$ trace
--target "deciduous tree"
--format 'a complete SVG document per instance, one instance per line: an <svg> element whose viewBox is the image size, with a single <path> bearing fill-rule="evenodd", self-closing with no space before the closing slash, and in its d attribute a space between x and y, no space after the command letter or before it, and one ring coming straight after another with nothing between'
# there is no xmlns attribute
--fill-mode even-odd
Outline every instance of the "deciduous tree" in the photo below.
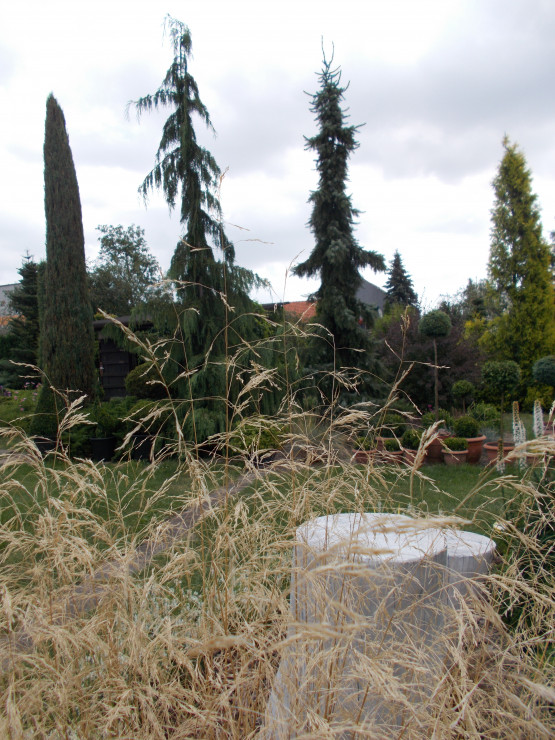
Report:
<svg viewBox="0 0 555 740"><path fill-rule="evenodd" d="M103 225L96 228L100 233L100 252L95 264L89 275L91 296L94 311L100 308L106 312L122 316L131 314L134 307L147 300L152 291L151 286L160 280L161 275L158 263L154 256L149 252L142 228L134 225L125 228L121 225Z"/></svg>

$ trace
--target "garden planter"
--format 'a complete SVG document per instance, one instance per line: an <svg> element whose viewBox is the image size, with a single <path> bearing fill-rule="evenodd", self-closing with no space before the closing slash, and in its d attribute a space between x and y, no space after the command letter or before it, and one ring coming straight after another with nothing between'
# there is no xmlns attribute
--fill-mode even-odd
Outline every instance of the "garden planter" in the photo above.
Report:
<svg viewBox="0 0 555 740"><path fill-rule="evenodd" d="M488 463L492 463L497 461L498 451L498 443L497 442L493 443L484 443L484 449L487 455ZM507 455L514 449L514 444L510 443L504 443L504 459L506 460Z"/></svg>
<svg viewBox="0 0 555 740"><path fill-rule="evenodd" d="M401 464L403 460L403 450L390 451L384 450L380 452L380 457L383 462L390 464Z"/></svg>
<svg viewBox="0 0 555 740"><path fill-rule="evenodd" d="M410 466L413 467L416 461L416 456L417 458L418 451L414 450L404 449L403 452L403 458L405 463Z"/></svg>
<svg viewBox="0 0 555 740"><path fill-rule="evenodd" d="M554 450L552 446L554 439L550 434L549 436L544 436L543 440L539 439L526 448L525 457L528 464L532 465L541 463L545 464L552 459Z"/></svg>
<svg viewBox="0 0 555 740"><path fill-rule="evenodd" d="M134 434L131 439L131 459L136 460L149 460L154 442L154 437L147 434Z"/></svg>
<svg viewBox="0 0 555 740"><path fill-rule="evenodd" d="M369 464L370 462L375 460L377 450L356 450L353 455L352 459L354 463L361 464Z"/></svg>
<svg viewBox="0 0 555 740"><path fill-rule="evenodd" d="M116 446L116 439L113 435L109 437L96 437L90 438L91 454L91 459L95 461L110 461L114 454Z"/></svg>
<svg viewBox="0 0 555 740"><path fill-rule="evenodd" d="M42 457L45 457L48 452L55 450L56 446L56 440L50 438L44 437L34 437L33 440L35 445L39 451Z"/></svg>
<svg viewBox="0 0 555 740"><path fill-rule="evenodd" d="M483 436L472 438L466 438L468 446L468 451L467 462L471 464L475 464L479 463L482 455L483 446L486 439L486 435L481 435Z"/></svg>
<svg viewBox="0 0 555 740"><path fill-rule="evenodd" d="M426 455L425 459L428 464L441 464L443 461L443 446L442 441L450 436L450 434L446 432L440 432L438 437L435 438L426 448Z"/></svg>
<svg viewBox="0 0 555 740"><path fill-rule="evenodd" d="M468 450L463 450L459 451L449 450L443 449L443 459L446 465L459 465L467 462L468 456Z"/></svg>

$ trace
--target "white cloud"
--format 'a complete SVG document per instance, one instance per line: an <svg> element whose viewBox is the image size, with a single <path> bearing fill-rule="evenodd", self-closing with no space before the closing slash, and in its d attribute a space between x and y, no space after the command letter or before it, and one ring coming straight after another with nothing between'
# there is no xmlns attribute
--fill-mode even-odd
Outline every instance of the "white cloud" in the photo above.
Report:
<svg viewBox="0 0 555 740"><path fill-rule="evenodd" d="M322 41L342 69L351 124L366 123L359 133L360 146L351 159L352 204L363 211L356 235L363 246L380 252L389 260L398 248L418 291L433 299L462 287L469 278L484 276L489 244L489 213L493 198L490 184L502 154L501 141L505 133L520 144L534 175L546 231L554 230L555 148L552 137L555 101L550 93L555 56L555 6L547 0L524 4L516 0L432 0L344 1L340 14L331 0L262 4L252 0L216 1L186 7L193 42L191 69L218 133L217 139L198 128L198 138L229 171L223 183L222 202L230 236L236 241L237 260L282 287L286 268L301 253L304 260L314 243L306 224L310 213L307 198L317 182L312 153L304 150L304 138L317 131L307 94L316 92ZM0 283L13 281L26 248L40 257L44 240L42 147L46 96L53 90L64 111L80 186L88 255L94 256L97 246L96 226L102 222L143 225L150 247L166 269L181 230L177 213L170 216L161 196L153 196L146 211L136 190L154 162L165 114L125 119L125 103L157 89L169 64L172 49L162 32L164 13L156 3L100 0L92 6L72 2L31 0L6 7L0 35L0 105L5 112L0 148L4 176L0 188ZM317 287L289 276L285 297L298 298ZM170 0L167 10L178 18L184 11L181 3ZM367 275L379 284L386 278Z"/></svg>

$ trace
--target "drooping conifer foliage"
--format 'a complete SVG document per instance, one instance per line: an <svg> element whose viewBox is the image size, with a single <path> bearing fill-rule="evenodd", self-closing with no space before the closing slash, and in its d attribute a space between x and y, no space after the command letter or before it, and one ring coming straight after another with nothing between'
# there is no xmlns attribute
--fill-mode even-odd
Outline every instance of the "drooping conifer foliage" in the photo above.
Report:
<svg viewBox="0 0 555 740"><path fill-rule="evenodd" d="M342 106L346 87L341 87L341 70L332 68L333 58L328 62L324 55L323 68L319 75L320 89L312 97L312 110L320 129L315 136L306 139L306 148L316 153L316 165L319 175L318 187L308 198L313 207L309 225L315 239L315 246L308 259L294 268L295 274L302 277L320 277L320 287L316 293L318 321L332 334L334 347L330 341L319 342L318 360L323 363L335 362L336 366L366 368L370 360L371 343L368 331L373 319L371 309L355 297L362 280L360 270L367 266L378 272L385 270L384 258L376 252L363 249L355 239L354 228L358 213L346 191L348 178L348 158L358 147L356 134L359 127L346 124L346 113Z"/></svg>
<svg viewBox="0 0 555 740"><path fill-rule="evenodd" d="M63 113L54 96L50 95L47 100L44 151L45 206L46 226L46 266L44 276L44 295L40 313L40 360L42 368L53 386L59 389L77 391L92 397L96 387L96 372L94 364L94 349L93 318L87 280L81 207L78 184Z"/></svg>
<svg viewBox="0 0 555 740"><path fill-rule="evenodd" d="M38 293L38 279L39 265L27 254L18 270L21 279L10 295L10 312L12 316L9 325L9 335L11 344L9 358L0 360L0 370L3 384L11 388L22 388L31 373L31 368L14 366L13 362L22 363L30 365L37 365L39 332Z"/></svg>
<svg viewBox="0 0 555 740"><path fill-rule="evenodd" d="M531 382L533 363L541 357L555 351L555 309L551 269L551 256L549 247L543 237L536 195L532 191L532 179L523 154L506 136L503 142L504 154L493 182L495 198L492 214L491 243L489 261L489 278L497 315L487 324L484 339L485 347L500 360L515 360L520 366L525 384Z"/></svg>
<svg viewBox="0 0 555 740"><path fill-rule="evenodd" d="M181 222L185 231L175 250L168 275L174 282L178 299L178 324L174 332L178 340L172 350L172 362L165 365L167 379L175 392L195 399L196 428L193 435L197 440L224 429L225 415L221 399L230 396L233 373L226 371L226 361L246 340L250 342L260 336L260 323L251 315L256 306L247 295L258 279L251 272L234 264L234 248L225 234L221 221L221 209L218 195L221 172L212 154L197 142L195 127L197 120L213 131L209 113L200 98L197 85L189 70L192 42L188 26L168 16L166 22L173 47L173 60L159 89L133 103L139 115L165 106L172 111L164 125L154 167L146 177L139 190L145 197L154 189L161 188L171 210L179 203ZM160 317L160 324L168 325L177 312L171 307L169 316Z"/></svg>
<svg viewBox="0 0 555 740"><path fill-rule="evenodd" d="M418 298L414 290L412 280L406 271L402 262L400 254L396 251L392 260L388 273L388 279L385 288L387 294L384 302L386 310L396 305L404 307L409 306L416 307L418 302Z"/></svg>

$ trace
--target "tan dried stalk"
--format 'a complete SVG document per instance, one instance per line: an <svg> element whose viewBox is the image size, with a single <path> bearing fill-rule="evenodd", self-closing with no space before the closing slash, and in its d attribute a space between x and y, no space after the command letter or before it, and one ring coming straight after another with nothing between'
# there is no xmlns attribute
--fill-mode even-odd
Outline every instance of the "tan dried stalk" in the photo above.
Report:
<svg viewBox="0 0 555 740"><path fill-rule="evenodd" d="M0 681L0 736L8 738L266 738L268 702L280 662L294 649L296 675L287 732L297 738L551 738L555 732L553 635L554 575L539 537L543 527L526 517L549 487L547 476L541 484L530 469L524 475L480 480L464 505L467 512L482 494L503 487L508 505L499 538L500 559L491 575L459 602L435 607L433 644L403 628L413 618L410 604L392 613L385 602L378 604L379 630L369 620L365 605L375 586L353 552L347 561L328 555L313 573L314 619L308 622L291 613L289 601L295 528L315 516L342 511L399 511L398 483L408 475L416 486L426 469L352 464L349 440L362 432L376 435L383 414L398 393L398 382L383 409L367 404L354 409L303 408L297 389L275 373L255 367L244 383L245 393L284 383L284 403L276 420L260 419L261 428L273 421L284 431L284 451L262 467L250 455L232 462L227 451L232 433L243 423L243 397L230 412L229 432L211 441L225 456L208 458L177 431L161 454L177 453L165 481L156 476L166 463L155 457L147 467L130 461L108 466L69 458L62 449L54 462L42 459L31 441L15 429L1 430L12 456L1 468L0 573L0 622L2 662ZM167 399L149 414L148 423L169 412L177 422L176 402L168 391ZM289 352L306 333L295 324L279 339ZM554 526L553 492L542 504L540 521ZM488 526L481 505L476 504L470 529ZM509 627L502 616L525 604L522 618ZM411 583L392 583L391 592L399 602ZM156 350L137 338L144 355L156 362ZM337 371L333 381L351 386L353 376ZM171 513L157 510L171 492ZM438 526L438 518L422 517L422 526ZM246 471L250 476L233 489L233 480ZM433 429L423 440L421 454L435 433ZM70 408L66 424L81 410ZM546 462L553 445L545 441ZM338 584L330 600L328 584ZM452 516L440 523L452 527Z"/></svg>

